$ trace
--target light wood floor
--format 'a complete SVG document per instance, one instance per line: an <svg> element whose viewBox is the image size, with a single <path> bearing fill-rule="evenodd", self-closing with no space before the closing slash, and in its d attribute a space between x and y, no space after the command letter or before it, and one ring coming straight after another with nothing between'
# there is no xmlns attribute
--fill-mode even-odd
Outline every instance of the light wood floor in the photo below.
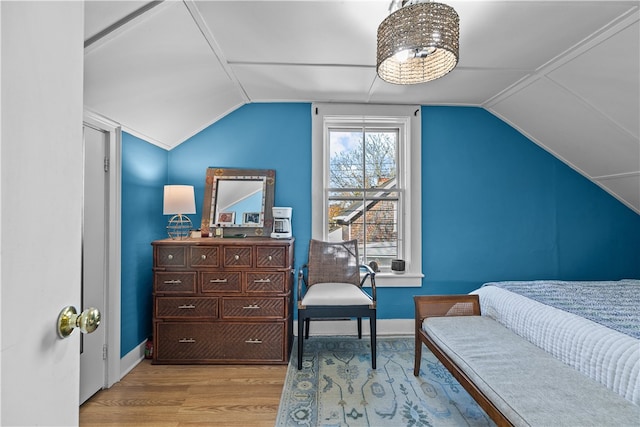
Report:
<svg viewBox="0 0 640 427"><path fill-rule="evenodd" d="M99 426L142 426L165 427L200 426L249 427L274 426L287 367L283 365L274 366L216 365L151 365L150 360L144 360L119 382L109 389L100 391L80 407L80 427Z"/></svg>

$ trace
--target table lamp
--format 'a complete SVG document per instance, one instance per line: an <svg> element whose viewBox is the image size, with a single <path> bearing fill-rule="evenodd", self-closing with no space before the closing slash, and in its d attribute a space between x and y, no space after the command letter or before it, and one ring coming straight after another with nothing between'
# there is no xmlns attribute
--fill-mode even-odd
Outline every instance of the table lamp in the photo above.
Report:
<svg viewBox="0 0 640 427"><path fill-rule="evenodd" d="M164 215L174 215L169 221L167 228L168 235L173 239L184 239L188 236L192 227L192 222L185 214L196 214L195 205L194 187L186 185L164 185L164 200L163 211Z"/></svg>

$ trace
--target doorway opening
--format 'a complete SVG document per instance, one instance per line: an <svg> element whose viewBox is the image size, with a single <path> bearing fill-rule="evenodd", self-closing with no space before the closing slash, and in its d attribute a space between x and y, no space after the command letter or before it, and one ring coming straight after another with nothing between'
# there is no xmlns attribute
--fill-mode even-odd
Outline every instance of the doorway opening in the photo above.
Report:
<svg viewBox="0 0 640 427"><path fill-rule="evenodd" d="M112 121L92 113L85 112L83 128L84 132L85 170L84 177L85 189L83 229L83 310L86 304L99 304L102 317L100 328L102 336L96 336L94 342L90 341L91 336L82 336L81 341L80 392L80 404L100 389L110 387L120 380L120 321L121 317L120 300L120 273L121 269L120 246L121 223L120 219L121 181L121 127ZM90 360L82 361L84 353Z"/></svg>

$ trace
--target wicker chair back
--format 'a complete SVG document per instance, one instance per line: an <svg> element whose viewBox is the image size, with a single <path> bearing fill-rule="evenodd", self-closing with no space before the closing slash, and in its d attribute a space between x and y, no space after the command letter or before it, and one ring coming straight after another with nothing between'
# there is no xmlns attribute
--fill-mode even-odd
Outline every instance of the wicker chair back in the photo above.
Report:
<svg viewBox="0 0 640 427"><path fill-rule="evenodd" d="M357 240L352 240L340 242L326 242L312 239L309 244L308 273L308 281L307 286L312 286L317 283L350 283L360 287L360 271Z"/></svg>

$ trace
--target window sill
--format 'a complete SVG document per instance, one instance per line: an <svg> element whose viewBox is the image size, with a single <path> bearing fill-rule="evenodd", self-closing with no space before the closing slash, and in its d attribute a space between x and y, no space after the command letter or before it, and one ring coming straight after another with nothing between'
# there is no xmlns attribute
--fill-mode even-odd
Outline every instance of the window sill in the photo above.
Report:
<svg viewBox="0 0 640 427"><path fill-rule="evenodd" d="M424 275L420 273L415 273L407 272L403 274L399 274L380 272L376 274L376 287L422 287L422 279ZM371 287L366 281L364 287Z"/></svg>

